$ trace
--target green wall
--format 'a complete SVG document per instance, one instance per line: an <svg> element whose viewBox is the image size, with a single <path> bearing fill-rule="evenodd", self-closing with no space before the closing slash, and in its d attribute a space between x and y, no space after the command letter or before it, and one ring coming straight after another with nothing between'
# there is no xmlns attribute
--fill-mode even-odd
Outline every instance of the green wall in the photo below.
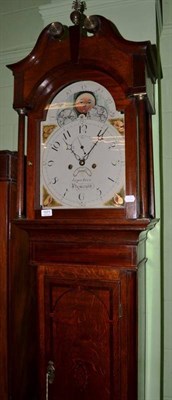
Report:
<svg viewBox="0 0 172 400"><path fill-rule="evenodd" d="M161 186L162 207L163 223L163 278L164 282L163 293L164 320L163 318L164 328L164 381L164 400L172 400L172 292L171 288L172 280L172 269L171 265L172 255L172 210L171 206L172 192L171 178L172 172L172 0L164 0L164 24L161 39L161 58L163 71L162 90L162 138L161 142L163 186Z"/></svg>

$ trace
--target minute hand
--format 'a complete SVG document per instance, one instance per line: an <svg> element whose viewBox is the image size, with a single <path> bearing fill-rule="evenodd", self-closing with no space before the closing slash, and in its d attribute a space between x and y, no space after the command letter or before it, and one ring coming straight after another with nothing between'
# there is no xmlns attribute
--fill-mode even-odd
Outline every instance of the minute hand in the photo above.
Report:
<svg viewBox="0 0 172 400"><path fill-rule="evenodd" d="M83 158L84 158L84 160L88 159L89 155L92 151L99 141L99 138L102 138L106 131L107 131L108 127L106 127L106 130L105 128L103 132L101 129L97 135L97 140L93 145L87 154L85 154Z"/></svg>

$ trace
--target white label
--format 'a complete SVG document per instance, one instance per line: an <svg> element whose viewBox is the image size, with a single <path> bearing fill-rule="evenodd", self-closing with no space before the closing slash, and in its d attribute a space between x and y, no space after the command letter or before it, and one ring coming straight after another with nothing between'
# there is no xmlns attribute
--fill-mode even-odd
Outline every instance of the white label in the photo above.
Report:
<svg viewBox="0 0 172 400"><path fill-rule="evenodd" d="M135 196L133 195L126 195L125 198L126 203L133 203L135 200Z"/></svg>
<svg viewBox="0 0 172 400"><path fill-rule="evenodd" d="M43 217L47 217L52 216L52 209L44 209L42 210L41 211L41 216Z"/></svg>

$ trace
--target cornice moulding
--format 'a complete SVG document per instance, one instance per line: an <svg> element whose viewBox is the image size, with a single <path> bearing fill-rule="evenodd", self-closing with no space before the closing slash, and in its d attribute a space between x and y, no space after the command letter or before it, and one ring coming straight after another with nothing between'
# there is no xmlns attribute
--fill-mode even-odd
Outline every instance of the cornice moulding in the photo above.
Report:
<svg viewBox="0 0 172 400"><path fill-rule="evenodd" d="M124 8L129 7L138 7L139 3L143 5L143 0L109 0L105 2L104 0L97 0L93 2L92 0L87 0L86 5L87 3L87 8L85 12L86 15L90 15L94 14L106 16L108 11L113 10L115 16L115 10L118 9L124 10ZM44 26L48 25L47 24L55 21L64 22L63 18L68 25L71 24L70 18L70 14L72 10L71 6L71 2L65 5L63 1L58 2L58 4L54 2L53 3L44 5L39 7L39 11L41 15L44 22ZM144 0L144 5L148 5L152 6L156 2L160 0Z"/></svg>
<svg viewBox="0 0 172 400"><path fill-rule="evenodd" d="M0 64L4 64L6 65L8 64L17 62L21 60L27 56L31 51L33 48L35 44L36 43L30 43L32 44L27 44L27 45L21 48L10 48L4 51L1 51L0 54Z"/></svg>
<svg viewBox="0 0 172 400"><path fill-rule="evenodd" d="M62 1L61 2L48 4L39 7L39 11L41 15L44 22L44 26L54 21L60 21L68 25L72 24L70 20L71 6L71 2L67 4ZM96 14L103 15L107 14L107 10L113 9L115 17L117 8L122 10L127 7L132 6L134 7L137 6L137 8L140 2L143 5L143 0L116 0L108 0L105 4L104 0L98 0L94 1L94 5L92 0L87 0L87 9L85 13L88 15L88 10L90 14ZM20 48L9 48L4 51L0 52L0 64L8 64L16 62L28 55L33 48L36 42L32 43L27 43L24 47ZM152 10L153 4L156 5L156 10L159 15L159 20L161 24L162 21L160 13L159 0L145 0L144 5L149 5ZM172 25L164 25L162 32L163 36L172 36ZM68 18L68 21L65 20Z"/></svg>
<svg viewBox="0 0 172 400"><path fill-rule="evenodd" d="M33 5L33 6L22 7L8 10L9 11L3 11L1 12L0 10L0 17L2 18L9 15L10 16L14 14L25 13L26 11L26 13L31 10L31 11L33 10L37 10L38 8L38 7Z"/></svg>

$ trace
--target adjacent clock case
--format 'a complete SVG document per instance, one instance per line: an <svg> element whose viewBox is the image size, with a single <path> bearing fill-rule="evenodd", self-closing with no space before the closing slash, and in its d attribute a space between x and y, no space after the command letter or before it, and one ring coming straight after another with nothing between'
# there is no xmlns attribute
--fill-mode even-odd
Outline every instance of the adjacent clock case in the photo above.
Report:
<svg viewBox="0 0 172 400"><path fill-rule="evenodd" d="M25 215L28 220L48 218L54 219L73 219L79 222L84 218L88 221L104 219L112 221L155 217L153 168L152 133L152 115L155 111L154 106L154 85L157 79L156 62L156 49L149 41L143 42L134 42L124 39L113 24L102 16L96 16L97 22L97 28L90 33L84 27L77 25L54 30L59 25L54 23L47 26L41 33L35 46L30 54L20 62L7 66L13 71L15 84L14 89L14 108L19 114L18 182L18 198L17 205L19 217ZM96 203L89 207L89 202L75 205L66 203L64 207L60 207L58 202L43 181L43 164L51 160L51 154L48 160L41 150L42 143L44 147L51 142L49 138L57 129L63 136L63 144L67 125L71 126L74 122L66 111L70 105L73 114L74 106L70 104L70 94L76 95L77 92L91 92L98 97L98 90L102 89L99 94L100 102L97 109L93 109L90 117L83 113L86 122L91 125L97 140L100 129L95 127L100 121L100 113L104 111L105 119L101 121L102 126L105 122L111 130L114 123L114 133L122 139L122 172L116 168L113 179L119 179L118 175L122 174L121 187L114 187L108 202L102 202L103 206ZM66 153L74 159L73 163L69 162L66 169L56 147L56 160L60 160L56 167L61 174L61 181L65 181L68 170L73 168L82 170L91 148L83 149L83 141L77 151L78 160L72 155L73 147L77 141L74 137L65 149ZM101 178L97 185L99 193L112 177L107 171L107 175ZM97 178L84 187L85 193L94 186ZM88 169L92 171L97 168L97 162L93 160ZM26 175L24 171L24 157L25 147L27 151ZM62 98L57 105L57 109L53 111L56 100ZM78 152L85 152L85 160ZM53 175L46 180L55 179L57 175ZM83 193L79 192L78 196L83 200ZM120 133L118 122L123 125ZM119 161L114 155L114 164ZM54 144L58 146L57 135ZM69 188L65 185L63 193ZM54 116L51 121L50 115ZM103 160L103 150L101 156ZM67 94L61 97L63 93Z"/></svg>

